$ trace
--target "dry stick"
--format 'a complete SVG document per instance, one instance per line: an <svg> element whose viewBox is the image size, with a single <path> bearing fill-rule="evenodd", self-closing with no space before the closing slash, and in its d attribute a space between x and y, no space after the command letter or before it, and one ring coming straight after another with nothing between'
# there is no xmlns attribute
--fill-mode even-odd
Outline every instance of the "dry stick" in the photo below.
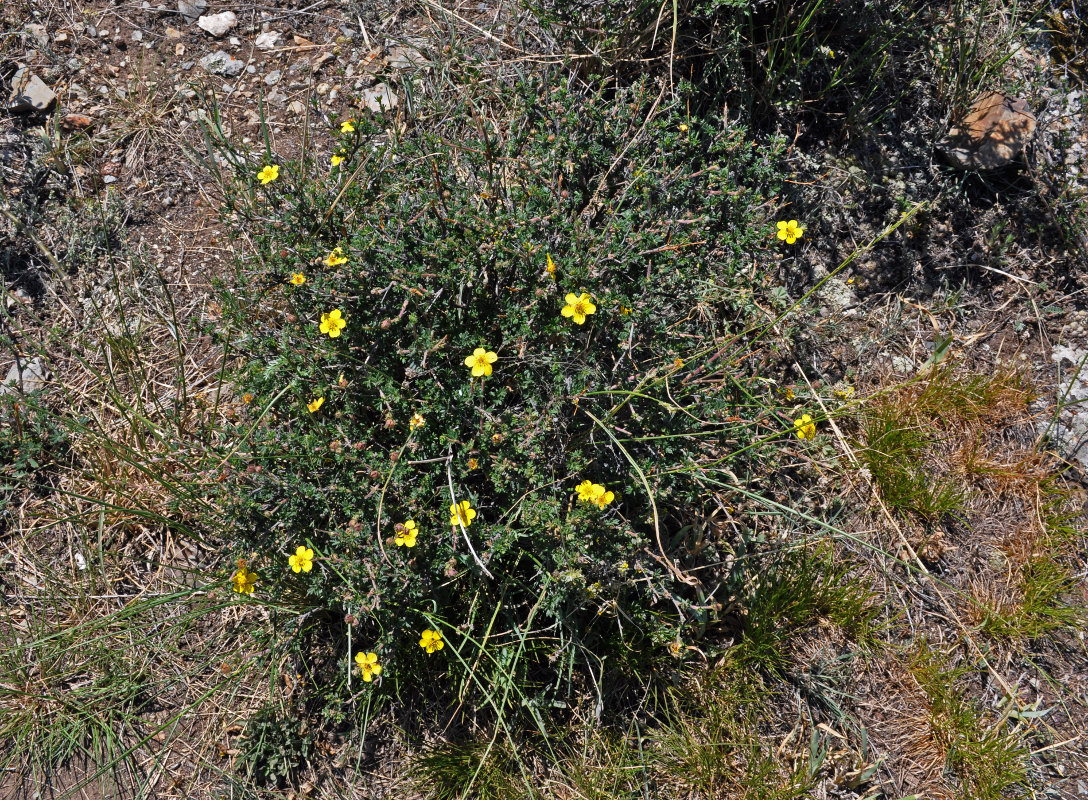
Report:
<svg viewBox="0 0 1088 800"><path fill-rule="evenodd" d="M468 536L460 508L456 499L452 479L452 445L449 446L447 460L447 471L448 485L453 506L453 511L452 515L456 520L471 554L478 566L488 578L494 580L494 576L490 573L477 554Z"/></svg>
<svg viewBox="0 0 1088 800"><path fill-rule="evenodd" d="M1018 696L991 664L976 643L969 630L943 593L935 580L905 536L902 530L876 490L872 477L867 471L863 470L853 450L845 439L819 394L815 390L805 373L794 360L794 367L802 376L825 416L841 446L851 462L865 479L884 516L896 532L901 544L924 576L948 613L950 618L959 628L971 651L985 664L990 675L1004 690L1011 699Z"/></svg>
<svg viewBox="0 0 1088 800"><path fill-rule="evenodd" d="M519 48L500 39L484 29L470 22L466 19L455 12L445 8L440 4L431 0L419 0L425 5L441 13L452 16L481 34L486 38L523 55L532 55L529 53Z"/></svg>
<svg viewBox="0 0 1088 800"><path fill-rule="evenodd" d="M676 97L675 83L674 74L674 63L675 49L678 26L678 4L677 0L672 0L673 21L672 28L672 35L670 44L669 61L669 79L670 89L672 90L674 100Z"/></svg>

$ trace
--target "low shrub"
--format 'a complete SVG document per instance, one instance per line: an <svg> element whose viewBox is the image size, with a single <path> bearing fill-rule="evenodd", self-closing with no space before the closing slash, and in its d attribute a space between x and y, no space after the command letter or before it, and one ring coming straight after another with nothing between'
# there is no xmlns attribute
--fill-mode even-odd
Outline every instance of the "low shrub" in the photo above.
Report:
<svg viewBox="0 0 1088 800"><path fill-rule="evenodd" d="M434 687L438 662L459 677L448 685L460 693L483 679L518 687L490 705L561 701L579 664L600 679L602 662L640 669L719 603L730 545L724 533L694 540L682 523L713 498L698 476L744 463L757 470L768 441L792 434L789 421L759 415L766 385L744 371L743 332L767 321L759 306L781 302L751 256L776 242L769 212L782 143L760 148L720 117L689 118L682 94L674 101L648 79L623 87L598 79L579 89L547 76L487 86L468 73L453 92L415 99L438 122L389 131L375 118L340 121L337 150L296 163L225 153L239 168L226 206L256 247L222 295L231 348L243 364L235 376L250 410L240 434L249 442L225 460L223 501L257 591L296 610L319 609L350 624L353 650L375 654L382 671L361 675L397 687Z"/></svg>

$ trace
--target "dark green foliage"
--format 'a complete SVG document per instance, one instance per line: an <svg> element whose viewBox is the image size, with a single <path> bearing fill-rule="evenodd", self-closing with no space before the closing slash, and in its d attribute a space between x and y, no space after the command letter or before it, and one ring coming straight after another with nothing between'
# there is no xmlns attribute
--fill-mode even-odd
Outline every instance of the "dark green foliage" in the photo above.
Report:
<svg viewBox="0 0 1088 800"><path fill-rule="evenodd" d="M749 399L752 378L725 370L739 333L758 319L753 303L767 287L742 254L764 246L770 229L762 209L775 184L777 147L759 149L719 118L693 119L647 80L622 89L604 80L579 93L545 76L491 90L473 84L440 123L393 137L367 119L341 141L347 161L329 177L327 161L281 165L280 180L261 188L248 172L234 209L253 232L260 256L244 264L233 289L222 293L234 351L246 364L237 378L253 398L250 443L233 458L234 478L223 483L240 550L277 594L306 592L310 602L362 621L355 640L381 653L388 679L428 683L441 664L465 670L495 611L489 647L516 646L528 693L561 691L563 675L588 652L629 661L642 642L671 642L702 599L679 581L663 547L681 516L705 502L689 466L704 448L754 440L753 426L733 413ZM450 521L450 488L480 513L467 531L483 569ZM288 553L306 542L320 555L313 574L279 579ZM589 292L598 309L581 327L559 314L566 294ZM451 652L427 657L415 643L424 627L438 627L465 664L459 668ZM575 501L574 489L583 479L601 483L617 497L604 508ZM464 360L479 346L498 353L493 376L473 380ZM395 525L410 519L419 524L419 544L411 550L394 545ZM339 308L348 325L337 339L318 332L321 316ZM714 543L683 556L685 568L724 561ZM539 629L532 643L522 642L517 633L531 618ZM326 257L339 246L348 263L329 267ZM407 422L418 411L426 424L413 433ZM308 277L301 287L286 282L296 270ZM306 405L320 395L327 399L315 414Z"/></svg>
<svg viewBox="0 0 1088 800"><path fill-rule="evenodd" d="M10 506L22 492L39 490L47 484L51 465L64 457L68 449L68 434L64 423L40 404L36 396L23 397L16 394L0 395L0 530L3 530L3 517Z"/></svg>
<svg viewBox="0 0 1088 800"><path fill-rule="evenodd" d="M237 768L239 772L259 785L281 786L299 770L310 757L313 745L313 736L308 732L306 719L295 711L268 705L259 710L247 724L245 736L240 739Z"/></svg>

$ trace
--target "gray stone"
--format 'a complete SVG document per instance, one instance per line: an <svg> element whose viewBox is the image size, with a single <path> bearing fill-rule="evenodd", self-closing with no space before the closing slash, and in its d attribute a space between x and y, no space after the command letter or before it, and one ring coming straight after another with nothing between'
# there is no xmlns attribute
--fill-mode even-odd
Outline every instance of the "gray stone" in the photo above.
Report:
<svg viewBox="0 0 1088 800"><path fill-rule="evenodd" d="M819 293L820 299L827 303L834 312L841 312L856 305L857 301L853 288L844 281L837 278L833 278L826 281Z"/></svg>
<svg viewBox="0 0 1088 800"><path fill-rule="evenodd" d="M259 34L256 38L255 43L257 48L263 51L271 50L276 48L282 40L282 34L277 31L269 31Z"/></svg>
<svg viewBox="0 0 1088 800"><path fill-rule="evenodd" d="M1076 348L1062 345L1054 348L1051 359L1060 366L1061 380L1058 387L1058 406L1056 414L1052 417L1042 416L1037 425L1040 433L1044 433L1061 446L1064 451L1088 468L1088 379L1088 349Z"/></svg>
<svg viewBox="0 0 1088 800"><path fill-rule="evenodd" d="M395 69L405 70L411 68L420 68L429 66L430 62L419 50L414 47L403 45L396 45L389 49L388 62L388 66Z"/></svg>
<svg viewBox="0 0 1088 800"><path fill-rule="evenodd" d="M892 356L892 367L897 373L904 374L913 373L915 365L913 360L904 356Z"/></svg>
<svg viewBox="0 0 1088 800"><path fill-rule="evenodd" d="M197 22L198 27L207 32L215 38L219 38L223 36L238 24L238 20L236 16L233 12L227 11L219 14L200 16Z"/></svg>
<svg viewBox="0 0 1088 800"><path fill-rule="evenodd" d="M25 33L36 42L39 46L44 47L49 44L49 38L47 30L44 25L35 23L29 23L24 26Z"/></svg>
<svg viewBox="0 0 1088 800"><path fill-rule="evenodd" d="M52 105L56 97L54 92L39 78L24 67L16 71L12 81L12 91L9 101L9 108L14 111L27 113L44 112Z"/></svg>
<svg viewBox="0 0 1088 800"><path fill-rule="evenodd" d="M383 82L363 91L360 96L361 105L376 113L390 110L398 105L398 98L389 85Z"/></svg>
<svg viewBox="0 0 1088 800"><path fill-rule="evenodd" d="M228 52L220 50L207 55L200 59L200 66L208 72L226 77L237 77L245 70L245 62L233 58Z"/></svg>
<svg viewBox="0 0 1088 800"><path fill-rule="evenodd" d="M195 23L208 6L207 0L178 0L177 6L179 11L186 23L191 24Z"/></svg>
<svg viewBox="0 0 1088 800"><path fill-rule="evenodd" d="M21 392L25 394L46 389L48 379L48 371L43 360L39 357L34 357L28 361L22 360L13 364L0 388L0 395Z"/></svg>
<svg viewBox="0 0 1088 800"><path fill-rule="evenodd" d="M274 86L280 82L282 75L282 70L274 70L266 75L264 79L264 83L269 86Z"/></svg>

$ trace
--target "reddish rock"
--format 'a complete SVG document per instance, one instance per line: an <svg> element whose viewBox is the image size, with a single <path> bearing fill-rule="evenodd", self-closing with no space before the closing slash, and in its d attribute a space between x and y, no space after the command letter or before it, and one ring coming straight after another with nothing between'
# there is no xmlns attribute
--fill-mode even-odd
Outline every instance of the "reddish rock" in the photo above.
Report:
<svg viewBox="0 0 1088 800"><path fill-rule="evenodd" d="M1025 100L1012 98L1002 92L991 92L981 97L974 103L966 116L950 130L948 136L939 145L950 163L965 169L986 170L999 168L1008 164L1021 153L1034 132L1036 125L1035 117L1030 113Z"/></svg>
<svg viewBox="0 0 1088 800"><path fill-rule="evenodd" d="M62 119L60 124L63 130L67 131L82 130L89 129L94 123L93 119L87 115L75 113L69 113Z"/></svg>

